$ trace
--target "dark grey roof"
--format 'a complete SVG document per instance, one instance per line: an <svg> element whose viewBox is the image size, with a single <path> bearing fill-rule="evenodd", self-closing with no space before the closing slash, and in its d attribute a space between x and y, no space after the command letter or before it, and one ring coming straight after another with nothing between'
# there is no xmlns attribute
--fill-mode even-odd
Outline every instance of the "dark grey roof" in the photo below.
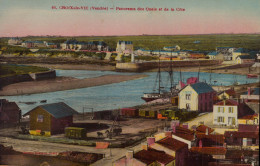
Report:
<svg viewBox="0 0 260 166"><path fill-rule="evenodd" d="M198 82L200 83L191 84L190 86L199 94L204 93L213 92L214 90L211 86L206 83L202 82Z"/></svg>
<svg viewBox="0 0 260 166"><path fill-rule="evenodd" d="M66 104L62 102L58 102L60 103L56 103L41 105L37 107L39 107L43 109L49 113L54 117L57 119L69 116L73 116L71 115L79 113L73 109ZM30 114L28 113L32 111L36 108L33 109L25 114L24 116Z"/></svg>

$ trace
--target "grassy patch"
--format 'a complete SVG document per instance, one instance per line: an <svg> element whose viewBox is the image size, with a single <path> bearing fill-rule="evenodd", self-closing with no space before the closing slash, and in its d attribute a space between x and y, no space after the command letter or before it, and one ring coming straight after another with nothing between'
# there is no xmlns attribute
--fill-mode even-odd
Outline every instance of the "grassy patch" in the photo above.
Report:
<svg viewBox="0 0 260 166"><path fill-rule="evenodd" d="M134 47L136 49L141 48L148 49L152 50L161 49L165 46L170 46L179 45L182 50L195 50L208 51L215 50L216 47L223 47L221 46L230 47L241 47L254 50L259 50L260 48L259 41L260 43L260 34L219 34L217 35L214 34L210 35L183 35L161 36L113 36L101 37L103 36L97 37L73 37L77 40L86 42L91 41L103 41L107 43L110 48L115 49L117 44L118 40L133 41ZM36 40L52 42L57 43L61 43L71 38L65 37L25 37L21 40ZM7 42L8 38L0 38L0 44L5 45ZM200 41L200 43L193 42L195 41Z"/></svg>
<svg viewBox="0 0 260 166"><path fill-rule="evenodd" d="M34 73L48 71L49 69L41 67L31 66L20 65L12 64L0 64L0 77L16 75L32 73Z"/></svg>

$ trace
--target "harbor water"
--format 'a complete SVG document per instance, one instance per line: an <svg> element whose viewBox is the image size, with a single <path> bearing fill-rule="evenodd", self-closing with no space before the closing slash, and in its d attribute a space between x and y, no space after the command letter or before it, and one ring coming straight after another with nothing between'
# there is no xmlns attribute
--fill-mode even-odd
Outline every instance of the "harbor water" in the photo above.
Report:
<svg viewBox="0 0 260 166"><path fill-rule="evenodd" d="M6 99L10 101L15 101L21 109L23 114L29 111L35 107L44 103L40 103L40 101L47 100L46 104L47 103L64 102L79 112L83 112L83 108L85 112L87 112L92 110L97 111L121 108L125 107L129 107L145 103L141 98L144 92L152 92L158 85L156 85L156 78L157 72L147 72L145 73L141 73L149 76L139 79L133 80L117 83L93 87L61 91L27 95L0 97ZM208 83L212 85L231 85L235 83L240 84L249 83L253 83L258 81L258 79L249 79L243 75L222 74L214 73L200 73L199 75L200 81ZM95 77L111 74L116 75L131 75L136 73L122 73L110 71L98 71L76 70L56 70L57 76L74 77L80 79ZM170 80L167 72L162 72L162 79L161 86L165 86L165 90L169 90L170 84ZM195 72L182 72L182 79L186 83L187 78L192 77L197 77L199 73ZM176 84L180 79L180 72L174 72L173 80ZM34 104L27 104L24 102L37 102Z"/></svg>

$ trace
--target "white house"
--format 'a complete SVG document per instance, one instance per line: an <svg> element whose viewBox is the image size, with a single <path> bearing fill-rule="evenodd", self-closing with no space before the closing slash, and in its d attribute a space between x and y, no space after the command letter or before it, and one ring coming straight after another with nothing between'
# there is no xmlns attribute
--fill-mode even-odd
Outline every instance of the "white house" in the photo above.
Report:
<svg viewBox="0 0 260 166"><path fill-rule="evenodd" d="M131 41L118 41L117 44L116 51L117 53L121 53L132 54L133 52L133 48L134 50L133 46L133 42Z"/></svg>
<svg viewBox="0 0 260 166"><path fill-rule="evenodd" d="M238 122L237 123L238 113L238 103L235 101L230 99L228 100L224 100L213 105L213 124L216 125L233 126L237 126Z"/></svg>

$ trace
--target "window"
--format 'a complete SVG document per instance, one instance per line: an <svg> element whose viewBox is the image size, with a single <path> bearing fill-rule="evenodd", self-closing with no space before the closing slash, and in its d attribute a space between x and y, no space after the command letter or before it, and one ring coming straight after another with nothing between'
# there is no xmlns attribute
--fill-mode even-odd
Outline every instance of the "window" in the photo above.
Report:
<svg viewBox="0 0 260 166"><path fill-rule="evenodd" d="M37 118L37 122L43 122L43 115L38 115Z"/></svg>
<svg viewBox="0 0 260 166"><path fill-rule="evenodd" d="M186 105L186 109L189 110L190 110L190 104L188 102Z"/></svg>
<svg viewBox="0 0 260 166"><path fill-rule="evenodd" d="M228 110L229 108L229 113L233 113L233 107L229 107Z"/></svg>
<svg viewBox="0 0 260 166"><path fill-rule="evenodd" d="M258 124L258 119L256 118L254 118L254 124Z"/></svg>
<svg viewBox="0 0 260 166"><path fill-rule="evenodd" d="M190 100L191 98L191 94L186 94L186 100Z"/></svg>
<svg viewBox="0 0 260 166"><path fill-rule="evenodd" d="M224 117L218 117L218 122L224 122Z"/></svg>
<svg viewBox="0 0 260 166"><path fill-rule="evenodd" d="M256 138L252 138L252 144L256 144Z"/></svg>
<svg viewBox="0 0 260 166"><path fill-rule="evenodd" d="M228 124L230 124L231 125L233 121L233 117L228 117Z"/></svg>
<svg viewBox="0 0 260 166"><path fill-rule="evenodd" d="M218 107L218 112L223 112L224 114L224 107Z"/></svg>

